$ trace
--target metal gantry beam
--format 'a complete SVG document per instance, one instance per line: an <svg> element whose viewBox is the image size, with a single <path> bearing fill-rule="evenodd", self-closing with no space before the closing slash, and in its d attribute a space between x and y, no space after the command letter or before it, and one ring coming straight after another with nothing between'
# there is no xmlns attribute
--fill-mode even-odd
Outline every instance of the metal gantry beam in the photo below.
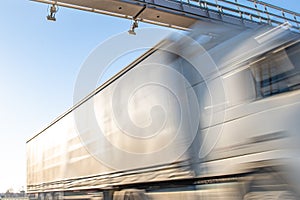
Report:
<svg viewBox="0 0 300 200"><path fill-rule="evenodd" d="M197 21L201 21L204 25L208 23L217 22L232 24L238 26L251 27L265 23L270 24L275 26L287 22L290 24L292 29L299 32L300 23L298 20L300 14L269 4L256 0L247 0L248 4L239 2L238 0L31 0L38 2L60 6L82 10L119 17L165 26L181 29L187 29Z"/></svg>

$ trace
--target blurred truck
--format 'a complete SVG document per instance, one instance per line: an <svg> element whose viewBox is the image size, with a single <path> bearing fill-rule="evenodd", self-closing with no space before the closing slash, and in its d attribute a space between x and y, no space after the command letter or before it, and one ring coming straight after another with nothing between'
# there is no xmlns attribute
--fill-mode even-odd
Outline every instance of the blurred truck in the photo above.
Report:
<svg viewBox="0 0 300 200"><path fill-rule="evenodd" d="M195 26L191 32L184 36L170 36L148 51L94 91L36 135L27 141L27 191L32 199L46 200L59 199L126 199L130 200L145 199L299 199L300 179L300 122L300 50L299 35L283 27L262 26L254 29L240 29L219 25L204 28Z"/></svg>

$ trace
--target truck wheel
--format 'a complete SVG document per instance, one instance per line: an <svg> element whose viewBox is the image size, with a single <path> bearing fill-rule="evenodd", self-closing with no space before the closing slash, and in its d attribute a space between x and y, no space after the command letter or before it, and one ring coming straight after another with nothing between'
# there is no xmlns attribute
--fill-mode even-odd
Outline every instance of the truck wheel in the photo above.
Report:
<svg viewBox="0 0 300 200"><path fill-rule="evenodd" d="M45 196L44 193L39 193L38 196L38 200L45 200Z"/></svg>
<svg viewBox="0 0 300 200"><path fill-rule="evenodd" d="M130 189L131 190L126 190L118 191L114 193L114 198L112 199L117 200L147 200L149 199L146 195L144 190Z"/></svg>
<svg viewBox="0 0 300 200"><path fill-rule="evenodd" d="M47 193L45 196L45 200L53 200L53 194L51 193Z"/></svg>

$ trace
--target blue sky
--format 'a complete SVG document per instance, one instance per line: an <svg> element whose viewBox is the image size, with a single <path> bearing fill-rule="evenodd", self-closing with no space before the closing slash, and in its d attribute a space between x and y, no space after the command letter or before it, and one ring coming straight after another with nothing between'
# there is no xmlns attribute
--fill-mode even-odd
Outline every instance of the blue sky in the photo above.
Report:
<svg viewBox="0 0 300 200"><path fill-rule="evenodd" d="M0 104L0 156L1 160L0 181L0 192L4 192L10 187L18 189L25 185L26 170L25 141L44 127L60 114L72 106L73 102L73 91L76 78L82 64L92 50L103 41L114 35L128 30L132 22L128 20L70 9L60 8L57 18L57 22L53 23L46 20L47 6L43 4L31 2L27 0L1 0L0 23L0 89L1 93ZM299 0L266 0L266 1L295 11L300 13L300 5ZM140 27L152 27L152 25L140 24Z"/></svg>

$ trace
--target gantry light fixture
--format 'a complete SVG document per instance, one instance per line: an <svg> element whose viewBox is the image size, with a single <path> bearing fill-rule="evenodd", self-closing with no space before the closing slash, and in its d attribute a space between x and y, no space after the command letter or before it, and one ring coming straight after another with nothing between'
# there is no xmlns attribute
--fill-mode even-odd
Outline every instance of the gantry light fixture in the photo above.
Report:
<svg viewBox="0 0 300 200"><path fill-rule="evenodd" d="M56 20L55 16L58 10L58 6L56 4L52 4L52 5L49 10L50 13L49 14L47 17L47 20L53 21L57 21Z"/></svg>
<svg viewBox="0 0 300 200"><path fill-rule="evenodd" d="M128 33L132 35L136 35L135 30L137 27L138 29L138 21L135 19L134 19L130 29L128 32Z"/></svg>
<svg viewBox="0 0 300 200"><path fill-rule="evenodd" d="M137 27L138 29L138 18L146 8L146 4L137 14L132 17L132 23L129 31L127 32L132 35L136 35L135 30ZM141 18L140 20L142 20Z"/></svg>

